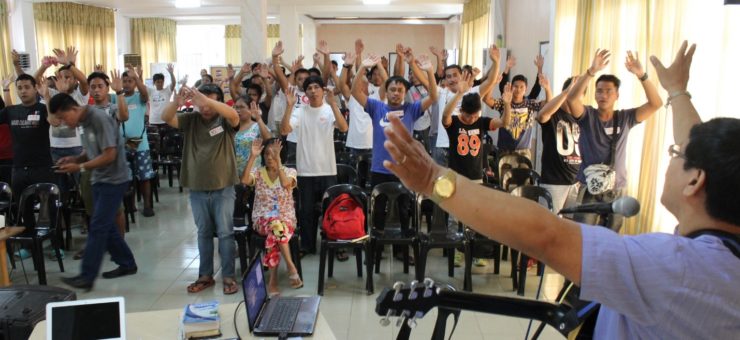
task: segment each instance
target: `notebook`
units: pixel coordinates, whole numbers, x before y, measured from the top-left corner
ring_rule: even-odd
[[[256,335],[277,336],[307,336],[313,334],[317,318],[320,301],[320,296],[300,297],[268,297],[264,273],[261,263],[261,258],[259,254],[251,262],[248,270],[245,274],[242,281],[242,289],[244,296],[249,329]]]
[[[125,314],[125,306],[123,297],[104,298],[48,303],[46,306],[47,340],[76,340],[109,339],[126,339]]]

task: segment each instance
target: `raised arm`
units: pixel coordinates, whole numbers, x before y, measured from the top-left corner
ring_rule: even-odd
[[[280,57],[284,52],[282,41],[278,41],[272,51],[272,58],[273,70],[275,74],[275,79],[277,80],[280,87],[286,94],[289,86],[288,80],[281,68]]]
[[[537,119],[539,123],[544,123],[548,122],[551,118],[565,102],[568,95],[571,90],[576,82],[578,77],[576,75],[571,81],[570,85],[561,93],[550,100],[542,107],[538,113]]]
[[[111,78],[110,84],[110,88],[115,92],[117,100],[117,114],[116,119],[120,122],[126,122],[129,117],[128,106],[125,100],[125,96],[123,90],[122,79],[118,70],[114,69],[110,73]]]
[[[428,80],[424,86],[429,94],[429,95],[422,100],[421,106],[421,110],[425,111],[435,103],[437,102],[438,96],[438,92],[436,83],[435,78],[435,67],[426,55],[421,55],[418,60],[420,66],[415,64],[414,62],[414,66],[422,68],[426,70],[426,76],[425,76]]]
[[[629,72],[633,73],[639,79],[647,97],[647,102],[639,107],[638,108],[636,114],[636,121],[641,122],[647,119],[659,109],[663,104],[656,87],[652,82],[648,81],[647,73],[643,68],[639,59],[637,52],[627,51],[627,56],[625,61],[625,65]]]
[[[379,94],[380,100],[385,100],[386,96],[386,89],[384,85],[387,80],[389,77],[385,67],[382,62],[384,58],[385,57],[381,57],[381,62],[380,62],[376,64],[377,68],[379,71],[379,75],[381,79],[381,84],[379,88]]]
[[[541,88],[545,90],[546,97],[544,101],[543,100],[543,104],[549,102],[552,98],[552,92],[549,80],[547,78],[544,74],[539,74],[536,82],[541,84]]]
[[[244,63],[238,72],[230,79],[229,86],[229,90],[231,94],[232,98],[236,98],[239,94],[241,85],[241,82],[245,75],[251,72],[251,65],[248,63]],[[230,64],[227,66],[233,70],[233,66]]]
[[[199,107],[209,107],[216,112],[228,122],[231,127],[239,127],[239,117],[237,111],[226,104],[216,100],[211,99],[194,88],[185,88],[186,93],[192,96],[192,104]]]
[[[511,83],[507,83],[504,88],[504,92],[502,94],[502,100],[503,112],[500,121],[500,125],[493,126],[488,130],[493,130],[493,127],[498,128],[503,128],[510,125],[511,117],[511,105],[513,97],[513,92]],[[496,121],[494,120],[492,124]]]
[[[455,110],[457,108],[457,104],[461,101],[463,96],[469,91],[471,85],[470,79],[474,76],[466,71],[458,83],[458,90],[452,100],[448,101],[444,108],[442,118],[442,125],[445,127],[449,127],[452,123],[452,114]]]
[[[434,46],[430,46],[429,49],[431,53],[435,56],[436,60],[436,71],[435,76],[442,77],[444,76],[444,70],[447,57],[447,53],[445,49],[438,49]],[[436,83],[436,78],[434,80]]]
[[[409,66],[411,72],[422,85],[423,86],[428,89],[430,85],[429,84],[429,80],[427,75],[424,69],[418,64],[416,59],[413,54],[413,50],[410,48],[405,48],[405,58]]]
[[[328,44],[325,40],[321,40],[318,45],[316,49],[317,53],[319,53],[323,58],[323,62],[321,67],[321,71],[324,84],[328,84],[328,80],[329,80],[332,67],[331,66],[331,62],[329,49]]]
[[[171,63],[170,62],[167,66],[167,70],[170,76],[170,91],[174,91],[175,89],[176,83],[176,79],[174,73],[174,65]]]
[[[596,73],[604,69],[609,64],[610,52],[609,50],[605,50],[597,49],[591,65],[586,71],[585,73],[580,76],[567,97],[568,104],[571,112],[571,115],[577,119],[581,117],[585,111],[585,108],[582,101],[583,97],[581,94],[585,91],[592,77],[595,77]]]
[[[352,87],[352,95],[363,108],[367,105],[367,96],[363,90],[361,86],[367,86],[366,71],[369,68],[379,63],[380,60],[378,56],[371,55],[362,62],[355,77]]]
[[[255,186],[255,179],[252,174],[252,170],[254,166],[256,160],[262,152],[263,148],[262,143],[263,139],[255,139],[252,143],[249,157],[248,158],[246,166],[241,176],[241,183],[245,185],[251,186]]]
[[[354,60],[355,70],[358,71],[358,75],[359,73],[359,68],[362,63],[363,59],[362,55],[364,51],[364,44],[362,40],[358,38],[355,42],[355,62]]]
[[[143,105],[143,103],[147,103],[149,98],[148,95],[148,90],[141,78],[138,68],[131,65],[128,65],[127,75],[134,80],[136,87],[139,92],[140,96],[140,101]]]
[[[337,86],[343,97],[348,101],[351,96],[351,90],[348,84],[348,80],[352,75],[352,67],[354,63],[355,59],[355,55],[351,52],[347,52],[343,58],[344,63],[341,71],[339,80]]]
[[[280,128],[280,132],[283,136],[287,135],[292,132],[292,128],[290,124],[290,120],[292,115],[295,104],[297,100],[294,88],[290,88],[285,92],[286,98],[286,105],[283,117],[281,121]]]
[[[268,70],[267,65],[263,64],[259,64],[257,68],[258,68],[257,73],[261,76],[262,80],[261,86],[265,95],[263,104],[264,103],[265,107],[269,109],[271,107],[273,96],[272,90],[272,86],[269,82],[268,77],[269,73]]]
[[[345,118],[341,113],[336,100],[336,96],[333,95],[333,91],[327,88],[324,89],[325,96],[325,100],[330,106],[334,115],[335,120],[334,124],[335,128],[342,132],[348,132],[348,124]]]
[[[687,85],[690,73],[690,68],[696,46],[694,43],[688,48],[688,42],[684,41],[679,49],[673,62],[668,68],[664,67],[661,61],[655,56],[650,57],[661,85],[668,92],[668,104],[672,105],[673,119],[673,130],[674,140],[676,144],[683,145],[689,138],[690,131],[693,126],[701,123],[701,119],[694,106],[691,101],[691,97],[687,90]]]
[[[489,48],[489,57],[492,63],[490,68],[487,73],[486,80],[480,85],[479,92],[481,97],[488,95],[493,89],[493,87],[498,80],[498,75],[500,56],[500,51],[496,45],[492,44]]]
[[[54,50],[54,52],[57,56],[58,61],[65,65],[70,65],[69,69],[75,79],[78,81],[80,93],[84,96],[88,94],[89,88],[85,74],[80,70],[76,66],[76,61],[78,53],[75,47],[71,46],[64,51],[57,49]]]
[[[502,78],[500,83],[499,84],[499,89],[502,94],[504,92],[504,88],[507,83],[509,83],[509,76],[511,71],[516,64],[516,58],[511,54],[510,53],[507,57],[505,68],[502,74]]]
[[[269,129],[264,122],[262,118],[262,113],[259,106],[256,102],[252,101],[250,104],[250,113],[251,117],[258,125],[260,133],[261,138],[265,140],[271,138],[272,135]]]
[[[178,94],[176,93],[173,101],[166,104],[161,117],[163,121],[173,128],[179,128],[179,123],[177,113],[177,109],[185,104],[186,98],[186,94],[185,90],[187,87],[184,83]]]
[[[541,260],[546,264],[576,284],[580,283],[582,252],[582,237],[579,225],[568,220],[559,218],[554,214],[537,203],[502,192],[490,189],[457,175],[455,190],[449,198],[443,200],[439,203],[440,207],[459,218],[461,222],[481,233]],[[384,129],[388,139],[384,145],[393,159],[384,161],[384,166],[399,178],[406,187],[415,192],[421,193],[428,197],[432,196],[434,180],[450,170],[437,165],[419,142],[414,140],[397,117],[390,117],[391,127]]]
[[[10,85],[12,82],[11,77],[7,77],[7,78],[2,79],[2,85],[3,99],[5,103],[5,106],[9,106],[13,105],[12,96],[11,98],[10,91]]]
[[[536,100],[541,92],[540,75],[543,75],[544,57],[539,54],[535,57],[534,63],[537,68],[537,72],[534,83],[530,92],[528,96],[529,99]]]
[[[403,76],[404,74],[405,68],[404,63],[405,49],[403,45],[399,43],[397,44],[396,45],[396,55],[397,53],[396,59],[394,63],[393,74],[395,76]]]
[[[11,50],[11,57],[14,68],[16,75],[16,77],[25,74],[20,64],[20,57],[19,53],[15,50]],[[37,79],[39,77],[35,76],[36,80]],[[43,75],[43,72],[40,73]]]

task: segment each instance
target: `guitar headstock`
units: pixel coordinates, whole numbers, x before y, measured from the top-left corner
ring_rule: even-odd
[[[392,288],[384,288],[377,298],[375,311],[379,315],[384,317],[380,321],[381,325],[386,326],[390,324],[389,317],[400,317],[396,325],[399,326],[407,319],[410,327],[415,326],[415,320],[422,318],[431,310],[438,306],[440,287],[436,286],[434,281],[427,277],[422,284],[415,280],[406,285],[402,282],[396,282]]]

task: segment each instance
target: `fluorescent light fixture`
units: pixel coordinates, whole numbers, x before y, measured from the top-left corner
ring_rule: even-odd
[[[390,0],[363,0],[363,4],[366,5],[386,5],[390,3]]]
[[[276,19],[276,16],[272,15],[268,15],[266,18],[266,19],[271,20]]]
[[[201,6],[201,0],[175,0],[175,7],[178,8],[197,8]]]

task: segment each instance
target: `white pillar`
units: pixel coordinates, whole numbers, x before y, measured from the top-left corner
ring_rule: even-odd
[[[123,65],[123,55],[131,53],[131,31],[130,18],[123,16],[120,11],[116,11],[114,15],[115,15],[116,43],[116,67],[119,69],[123,69],[125,65]]]
[[[305,16],[306,15],[300,15],[301,19],[300,22],[303,26],[302,45],[302,52],[305,56],[306,60],[310,60],[312,55],[316,52],[317,39],[316,34],[316,25],[312,19]],[[329,46],[332,51],[336,50],[338,46]],[[308,63],[304,63],[308,66]]]
[[[33,9],[33,3],[24,1],[17,0],[11,2],[9,21],[11,41],[11,47],[19,52],[24,52],[29,54],[30,58],[30,72],[34,72],[38,67],[41,57],[37,51],[35,25]],[[46,52],[51,54],[51,51]]]
[[[444,49],[455,49],[459,48],[460,32],[460,16],[454,16],[447,21],[449,22],[445,24],[445,36]]]
[[[299,53],[300,47],[302,43],[299,37],[299,18],[295,5],[280,5],[280,38],[283,43],[285,52],[283,55],[283,60],[289,64],[296,58]],[[305,56],[304,65],[311,64],[313,50],[310,54]]]
[[[264,61],[267,56],[265,55],[267,40],[267,26],[266,22],[267,4],[267,0],[247,0],[242,2],[240,6],[241,12],[241,28],[242,32],[241,37],[242,59],[249,62]]]

